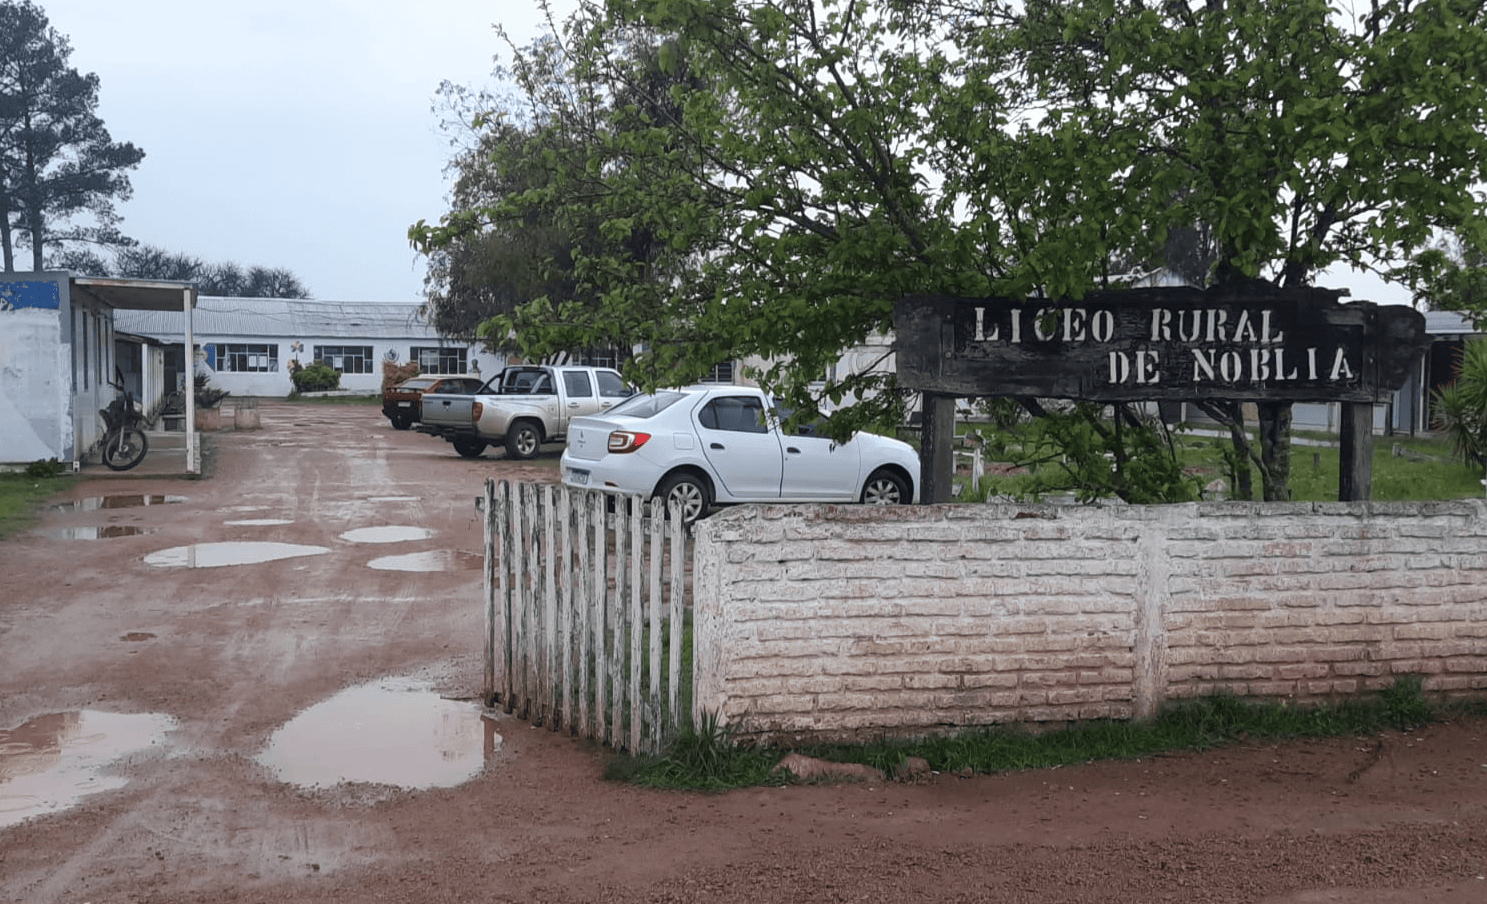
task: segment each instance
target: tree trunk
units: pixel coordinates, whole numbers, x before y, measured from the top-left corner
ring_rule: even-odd
[[[1261,460],[1263,484],[1263,497],[1265,501],[1290,501],[1289,479],[1290,471],[1290,441],[1292,429],[1292,404],[1288,402],[1263,402],[1258,404],[1261,447]]]
[[[0,256],[3,256],[3,261],[0,261],[0,272],[14,272],[14,260],[12,232],[9,217],[9,211],[0,206]]]
[[[1250,501],[1254,500],[1253,476],[1250,463],[1258,460],[1246,429],[1242,404],[1234,401],[1196,401],[1197,406],[1229,431],[1232,451],[1227,457],[1231,469],[1230,478],[1234,483],[1229,498],[1240,501]]]
[[[29,228],[32,248],[32,272],[41,272],[44,268],[44,223],[40,210],[32,209],[30,218],[31,224]]]

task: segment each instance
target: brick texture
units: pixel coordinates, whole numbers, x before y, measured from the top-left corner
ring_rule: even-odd
[[[1462,693],[1487,691],[1487,505],[1468,502],[1424,504],[1205,504],[1140,507],[1096,507],[999,505],[902,507],[767,506],[732,509],[698,524],[695,554],[695,703],[751,735],[778,739],[878,737],[1005,723],[1038,723],[1148,716],[1165,701],[1219,692],[1312,701],[1384,687],[1402,674],[1421,674],[1427,692]]]

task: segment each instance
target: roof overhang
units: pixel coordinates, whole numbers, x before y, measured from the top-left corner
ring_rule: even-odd
[[[182,311],[195,307],[197,302],[197,289],[192,283],[130,279],[116,279],[85,277],[73,277],[71,281],[73,289],[80,291],[115,309],[142,310],[167,312]]]

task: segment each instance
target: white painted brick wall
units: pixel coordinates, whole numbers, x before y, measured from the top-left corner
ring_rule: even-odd
[[[697,524],[695,570],[696,705],[757,736],[873,737],[1009,722],[1026,723],[1149,715],[1164,701],[1221,692],[1309,701],[1383,687],[1400,675],[1421,674],[1428,692],[1487,691],[1487,504],[1468,502],[1422,504],[1204,504],[1142,507],[938,506],[887,508],[816,506],[740,507]]]

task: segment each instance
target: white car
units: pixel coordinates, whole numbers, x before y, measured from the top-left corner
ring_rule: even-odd
[[[915,449],[902,441],[862,432],[843,444],[814,434],[809,426],[787,434],[780,427],[787,414],[757,388],[728,385],[668,389],[632,397],[603,414],[574,418],[570,424],[567,446],[561,458],[562,482],[568,486],[659,497],[679,505],[687,523],[705,515],[712,505],[754,502],[859,502],[867,504],[906,504],[918,499],[920,467]]]

